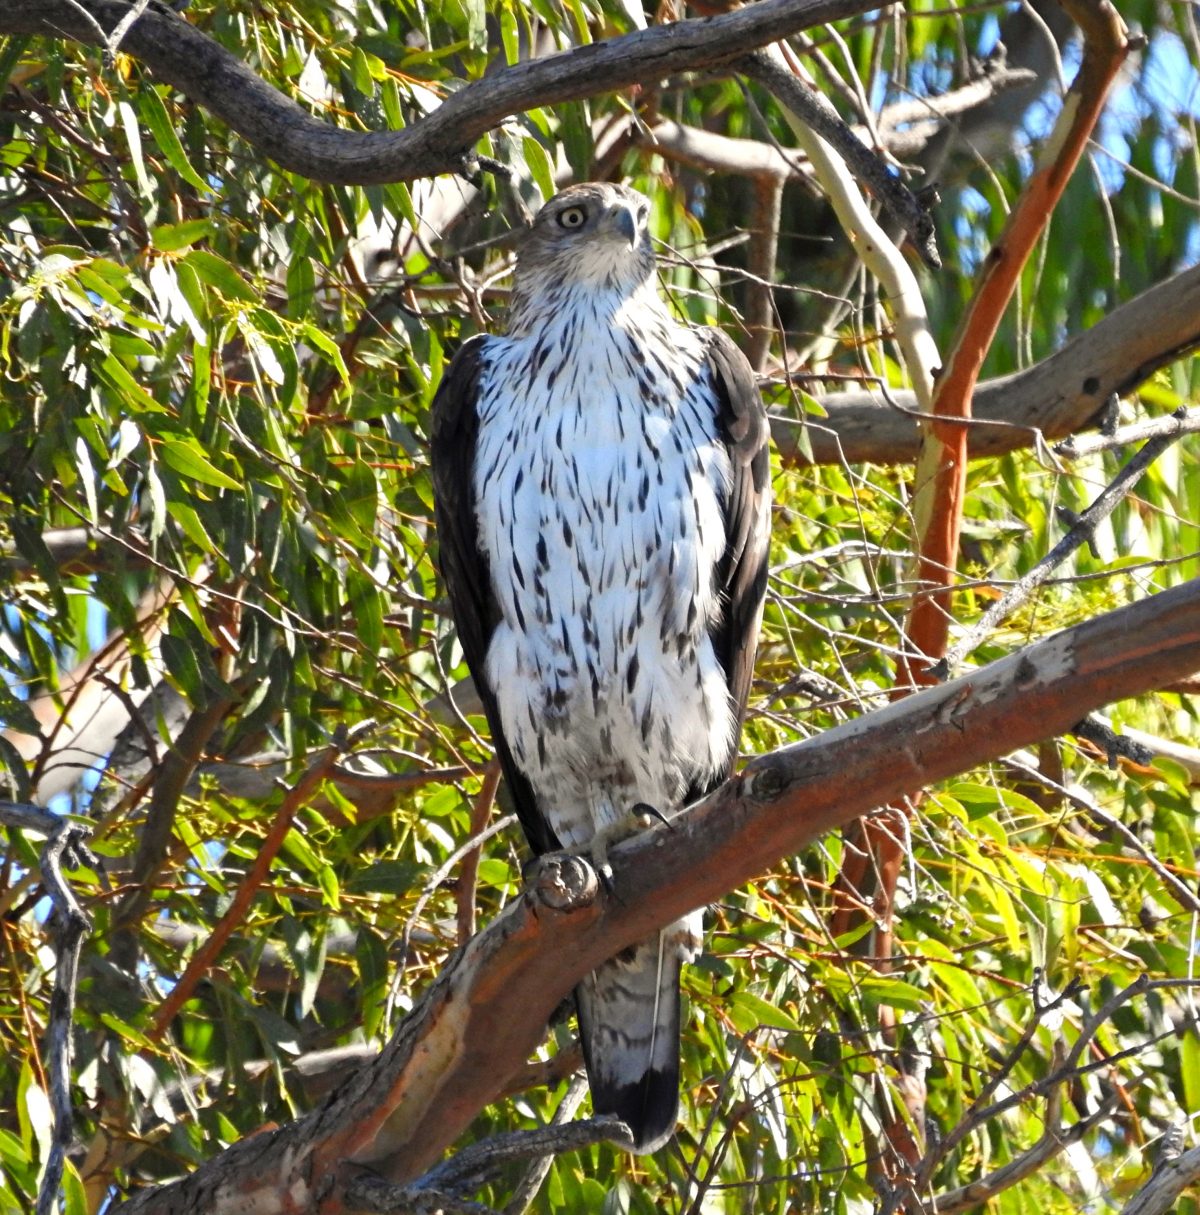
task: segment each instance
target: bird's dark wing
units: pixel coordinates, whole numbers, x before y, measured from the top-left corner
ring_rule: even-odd
[[[738,722],[726,772],[715,783],[731,774],[750,690],[767,581],[771,492],[769,454],[769,424],[752,368],[743,354],[723,331],[713,328],[708,335],[707,365],[716,394],[720,434],[730,457],[732,480],[725,508],[726,550],[716,573],[725,601],[724,613],[713,633],[714,648],[725,672]]]
[[[473,474],[478,434],[478,396],[487,336],[481,334],[462,345],[444,374],[432,406],[431,459],[440,566],[462,648],[489,723],[494,744],[518,816],[532,848],[538,853],[558,849],[558,840],[538,809],[532,787],[513,759],[505,740],[494,694],[485,677],[485,662],[490,640],[500,618],[500,608],[493,589],[489,563],[479,544]]]

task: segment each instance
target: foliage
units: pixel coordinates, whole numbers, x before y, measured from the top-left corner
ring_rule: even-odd
[[[645,98],[612,95],[532,111],[504,125],[482,150],[512,167],[514,179],[336,187],[285,173],[124,55],[111,64],[73,43],[8,38],[2,49],[0,327],[4,753],[15,797],[45,788],[49,750],[18,754],[19,734],[49,734],[66,709],[108,636],[125,640],[111,677],[147,706],[148,729],[128,731],[124,764],[95,752],[93,773],[56,803],[90,823],[100,868],[72,874],[95,924],[85,955],[75,1037],[77,1142],[67,1208],[95,1210],[119,1186],[172,1178],[268,1121],[286,1121],[315,1100],[297,1060],[330,1047],[380,1044],[453,948],[465,903],[485,922],[520,890],[523,845],[513,827],[487,842],[474,890],[447,859],[472,833],[489,742],[444,696],[465,672],[438,588],[425,443],[432,390],[458,341],[502,316],[510,242],[494,240],[551,189],[552,174],[619,176],[652,195],[666,289],[687,317],[736,327],[747,298],[745,247],[710,253],[746,227],[751,185],[671,162],[635,140],[602,147],[607,128]],[[836,838],[731,896],[711,914],[707,955],[685,974],[684,1104],[677,1149],[635,1160],[606,1145],[559,1159],[537,1201],[537,1210],[870,1210],[882,1091],[895,1102],[893,1038],[927,1065],[928,1117],[944,1134],[960,1122],[1050,993],[1079,990],[1040,1022],[993,1100],[1043,1079],[1089,1013],[1139,975],[1181,979],[1191,974],[1195,922],[1161,872],[1195,886],[1197,841],[1187,772],[1168,761],[1111,772],[1090,749],[1062,740],[1027,759],[1070,794],[1001,763],[934,789],[915,817],[892,966],[881,971],[826,928],[843,846]],[[894,682],[912,543],[908,468],[777,466],[774,572],[746,750],[767,751],[878,705]],[[1180,9],[1127,5],[1150,39],[1138,71],[1122,85],[1091,163],[1076,175],[993,348],[988,375],[1031,365],[1124,300],[1181,269],[1196,253],[1195,33]],[[399,127],[500,56],[514,63],[538,37],[564,46],[627,30],[629,13],[609,0],[254,5],[193,5],[187,17],[315,112],[361,130]],[[1068,1098],[1068,1125],[1112,1098],[1111,1118],[987,1208],[998,1211],[1110,1209],[1142,1178],[1158,1137],[1200,1104],[1200,1047],[1187,994],[1169,988],[1128,1001],[1101,1029]],[[1194,445],[1172,448],[1067,570],[974,655],[977,661],[1200,573],[1200,466]],[[50,1132],[39,1038],[47,1019],[53,967],[34,845],[12,831],[0,880],[0,1211],[28,1211]],[[1084,507],[1121,461],[1111,452],[1065,467],[1036,450],[972,467],[956,628],[966,626],[1058,539],[1058,509]],[[903,382],[884,313],[823,207],[798,183],[786,188],[776,279],[783,348],[834,327],[827,370]],[[859,87],[877,103],[947,88],[994,38],[1001,7],[911,5],[903,18],[855,22],[815,40],[814,71],[839,106]],[[213,760],[278,761],[289,784],[339,729],[374,720],[347,776],[302,808],[236,934],[165,1032],[155,1015],[245,877],[284,801],[283,785],[246,794]],[[923,280],[938,342],[946,348],[979,264],[1030,168],[1027,153],[955,169],[938,215],[947,269]],[[766,97],[729,79],[674,82],[651,102],[658,114],[741,137],[789,139]],[[964,1138],[931,1179],[934,1194],[990,1173],[1039,1139],[1046,1105],[1030,1094]],[[178,804],[159,805],[130,750],[153,743],[158,760],[207,709],[214,723]],[[1116,723],[1195,743],[1197,700],[1168,692],[1113,709]],[[479,1115],[473,1136],[549,1120],[566,1084],[526,1090]],[[1124,403],[1132,418],[1192,400],[1198,368],[1184,359]],[[443,775],[378,797],[366,777],[427,770]],[[820,424],[820,404],[779,381],[773,401]],[[57,542],[66,528],[89,528],[89,542],[65,559]],[[570,1024],[557,1024],[542,1055],[570,1045]],[[1093,803],[1129,829],[1117,832],[1086,809]],[[159,853],[146,843],[156,822],[169,828]],[[515,1172],[482,1198],[503,1204]],[[1045,133],[1031,110],[1021,142]]]

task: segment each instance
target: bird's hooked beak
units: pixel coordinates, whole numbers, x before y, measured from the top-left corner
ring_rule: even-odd
[[[637,215],[629,204],[621,202],[611,205],[604,217],[604,228],[613,235],[621,237],[627,242],[630,249],[636,248],[640,237]]]

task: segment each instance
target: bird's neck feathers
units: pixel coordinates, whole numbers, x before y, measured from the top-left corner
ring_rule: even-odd
[[[561,274],[556,267],[537,267],[519,274],[513,288],[506,332],[510,338],[530,337],[568,322],[591,328],[598,339],[605,328],[627,329],[633,323],[644,329],[649,324],[668,328],[674,323],[666,306],[658,295],[652,274],[632,282],[624,281],[616,274],[607,275]]]

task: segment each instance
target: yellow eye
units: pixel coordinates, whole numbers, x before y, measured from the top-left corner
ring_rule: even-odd
[[[586,222],[587,216],[586,208],[582,206],[571,206],[560,212],[557,217],[557,224],[564,229],[578,229]]]

